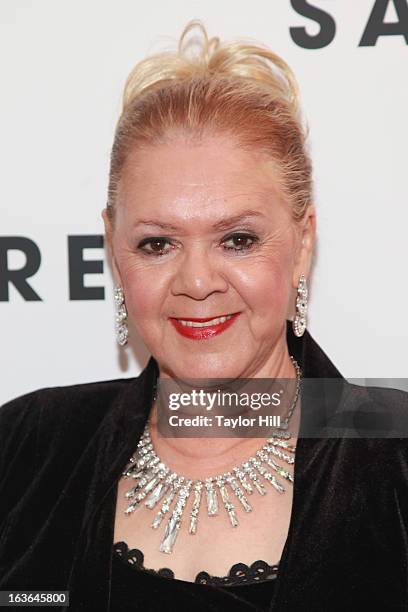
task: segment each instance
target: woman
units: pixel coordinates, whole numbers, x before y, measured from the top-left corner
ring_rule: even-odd
[[[103,216],[115,283],[117,336],[120,346],[127,344],[129,320],[153,354],[140,377],[34,391],[3,406],[0,415],[0,587],[4,590],[69,590],[71,610],[184,610],[337,610],[365,608],[406,609],[408,604],[407,545],[407,456],[405,440],[356,439],[356,415],[377,413],[400,417],[406,414],[408,395],[400,391],[359,388],[346,381],[306,330],[307,292],[315,240],[316,216],[312,194],[311,168],[299,114],[296,83],[288,66],[268,49],[243,43],[221,45],[217,39],[208,40],[203,27],[199,54],[189,55],[189,33],[197,24],[193,22],[185,29],[177,53],[154,56],[138,64],[129,77],[112,149],[108,204]],[[190,379],[291,379],[295,390],[290,406],[289,439],[282,439],[276,430],[270,438],[216,438],[202,440],[159,437],[156,392],[159,380]],[[327,401],[323,385],[312,386],[310,394],[299,393],[301,380],[335,381],[335,401]],[[262,447],[270,475],[252,469],[248,460]],[[311,422],[324,421],[324,436],[301,436]],[[169,516],[164,532],[150,529],[154,517],[160,531]]]

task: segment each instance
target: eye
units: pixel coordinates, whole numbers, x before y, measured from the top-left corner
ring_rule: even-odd
[[[144,239],[138,244],[137,248],[143,252],[148,255],[157,256],[161,256],[166,254],[171,251],[174,246],[167,238],[163,237],[153,237]]]
[[[239,252],[248,250],[253,247],[258,240],[257,236],[245,233],[236,233],[231,235],[223,240],[223,244],[225,245],[229,243],[231,245],[223,247],[227,250]]]
[[[146,238],[138,243],[137,248],[141,250],[146,255],[159,257],[167,254],[173,250],[175,246],[167,237],[151,237],[150,238]],[[239,232],[237,232],[225,238],[222,242],[226,251],[240,252],[247,251],[253,247],[255,243],[259,240],[257,236],[250,234]]]

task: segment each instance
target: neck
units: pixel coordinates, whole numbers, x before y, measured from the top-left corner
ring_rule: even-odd
[[[205,437],[197,438],[166,438],[160,435],[157,428],[157,402],[153,403],[150,418],[150,433],[153,445],[161,460],[165,462],[171,469],[184,476],[194,479],[203,479],[229,470],[249,457],[265,443],[266,437],[258,438],[251,437],[241,438],[234,437],[224,438]],[[288,353],[287,349],[273,366],[270,362],[255,374],[254,378],[296,378],[296,371]],[[299,431],[301,408],[299,398],[289,424],[289,430],[293,437],[288,441],[292,444],[296,444],[297,432]]]

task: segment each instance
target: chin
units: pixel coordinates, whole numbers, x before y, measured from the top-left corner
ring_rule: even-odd
[[[239,377],[244,367],[244,364],[238,364],[236,360],[232,363],[228,362],[225,357],[218,356],[210,358],[207,356],[195,356],[191,355],[189,359],[185,360],[185,357],[176,362],[172,358],[172,363],[165,363],[165,370],[170,374],[172,378],[188,379],[225,378],[235,378]]]

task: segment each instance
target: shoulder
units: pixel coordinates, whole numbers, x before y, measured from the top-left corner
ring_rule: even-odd
[[[88,413],[95,412],[103,413],[118,396],[131,384],[135,382],[136,378],[122,378],[88,383],[42,388],[21,395],[0,406],[0,424],[5,425],[13,422],[15,423],[22,419],[32,421],[38,419],[39,413],[58,413],[59,418],[65,412],[79,411]]]
[[[5,453],[7,448],[16,450],[24,444],[31,446],[52,436],[57,437],[71,434],[83,439],[92,433],[107,413],[120,399],[130,385],[134,384],[137,379],[129,378],[38,389],[17,397],[0,406],[0,455]]]
[[[363,442],[366,455],[366,461],[370,463],[375,473],[381,473],[383,482],[388,481],[397,489],[408,489],[408,393],[404,390],[375,386],[361,386],[347,382],[345,389],[341,412],[344,418],[346,436],[358,438]]]
[[[334,438],[342,440],[342,448],[348,448],[353,453],[359,453],[365,468],[392,480],[393,476],[402,475],[401,469],[406,470],[406,478],[408,483],[408,393],[404,390],[374,386],[364,386],[355,384],[343,378],[332,379],[312,380],[310,388],[310,405],[308,417],[305,421],[305,430],[310,437]]]
[[[125,391],[136,379],[132,378],[38,389],[12,399],[0,407],[0,500],[0,532],[4,520],[11,517],[13,512],[17,515],[24,506],[40,499],[37,512],[48,512],[69,479],[84,452],[97,432],[106,415],[122,400]]]
[[[377,430],[382,434],[388,434],[388,437],[397,437],[399,433],[404,436],[408,436],[408,392],[399,389],[375,386],[363,386],[347,382],[344,386],[344,392],[341,404],[341,410],[346,413],[352,413],[354,417],[354,424],[362,426],[366,433]]]

